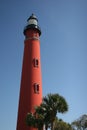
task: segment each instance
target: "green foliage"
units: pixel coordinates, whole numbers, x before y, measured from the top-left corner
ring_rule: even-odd
[[[56,119],[54,122],[54,130],[72,130],[72,129],[71,125],[61,120]]]
[[[80,130],[84,129],[83,130],[87,129],[87,115],[85,114],[83,115],[79,118],[77,120],[73,121],[71,125],[77,129]]]
[[[41,114],[37,114],[33,113],[35,114],[29,113],[28,112],[26,119],[26,124],[29,126],[36,128],[38,128],[38,130],[42,130],[43,126],[43,116]]]
[[[45,125],[45,129],[47,130],[48,127],[52,128],[50,129],[53,130],[53,124],[55,120],[57,113],[66,113],[64,112],[68,111],[68,106],[66,101],[63,97],[58,94],[48,94],[47,96],[43,97],[43,98],[42,102],[40,106],[35,107],[35,111],[32,115],[32,113],[28,113],[26,120],[27,124],[28,125],[32,127],[38,128],[40,130],[44,127],[42,126]]]
[[[48,124],[47,125],[51,127],[51,130],[53,130],[53,123],[56,117],[57,113],[66,113],[64,112],[68,111],[68,106],[66,101],[63,97],[58,94],[49,94],[43,98],[43,100],[42,105],[45,110],[46,114],[45,112],[45,119]]]

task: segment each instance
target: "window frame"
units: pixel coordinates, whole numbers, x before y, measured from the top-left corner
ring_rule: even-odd
[[[34,58],[33,62],[34,60],[34,67],[37,67],[38,69],[39,65],[39,60],[36,58]]]
[[[34,93],[39,94],[39,84],[35,83],[34,84]]]

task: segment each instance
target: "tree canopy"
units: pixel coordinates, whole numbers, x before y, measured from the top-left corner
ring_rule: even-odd
[[[58,118],[56,118],[54,122],[54,128],[52,129],[57,130],[72,130],[72,128],[70,124],[65,122],[64,121],[59,119],[58,121]]]
[[[34,127],[39,129],[37,130],[41,130],[43,127],[44,125],[46,130],[47,130],[48,127],[52,128],[50,129],[53,130],[54,121],[55,121],[57,114],[58,113],[64,113],[68,111],[68,105],[65,99],[63,98],[65,97],[63,97],[58,94],[48,94],[47,96],[43,97],[43,98],[42,102],[40,106],[36,106],[35,108],[35,112],[33,113],[28,113],[26,120],[27,124],[28,125]]]

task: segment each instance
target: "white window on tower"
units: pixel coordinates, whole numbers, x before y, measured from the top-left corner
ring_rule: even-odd
[[[34,61],[34,67],[38,67],[39,65],[39,60],[35,58]]]
[[[35,83],[34,86],[34,93],[37,93],[38,95],[39,91],[39,84]]]

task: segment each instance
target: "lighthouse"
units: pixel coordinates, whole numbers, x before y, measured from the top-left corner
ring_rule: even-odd
[[[25,37],[24,44],[24,53],[23,58],[22,73],[21,78],[20,91],[19,98],[18,113],[17,122],[17,126],[16,130],[32,130],[34,129],[28,126],[27,127],[25,120],[27,113],[32,112],[33,114],[35,106],[39,106],[41,104],[42,100],[42,82],[41,69],[40,52],[40,39],[41,31],[39,26],[38,25],[38,21],[37,17],[33,14],[28,18],[27,23],[27,25],[25,27],[23,31]]]

